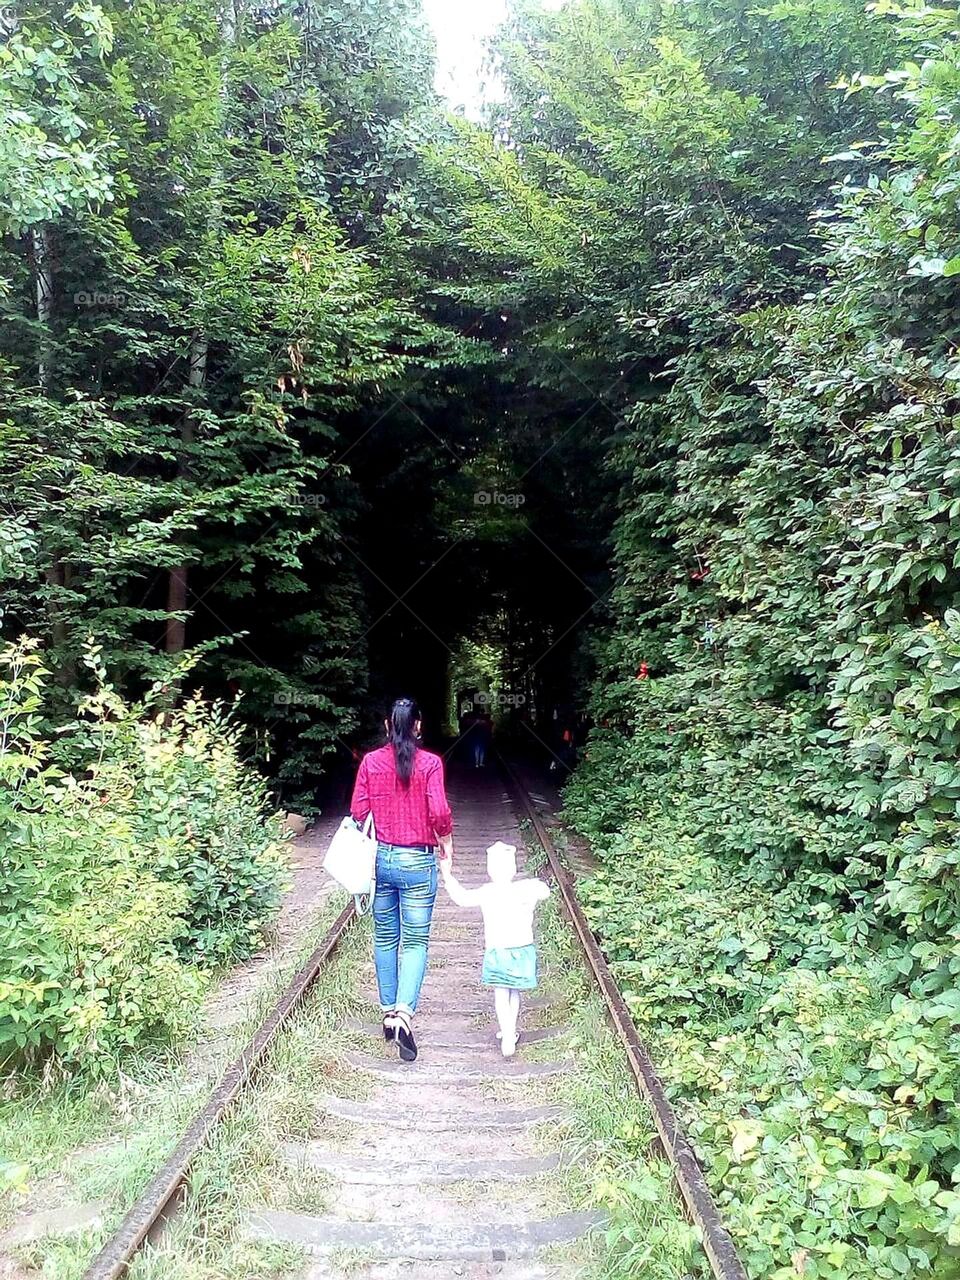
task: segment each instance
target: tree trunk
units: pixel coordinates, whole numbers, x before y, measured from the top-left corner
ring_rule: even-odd
[[[64,563],[63,548],[59,544],[49,513],[57,511],[63,493],[55,483],[43,487],[44,512],[41,518],[41,543],[48,559],[43,572],[48,591],[45,607],[49,631],[52,665],[55,679],[63,687],[72,687],[76,681],[76,666],[67,654],[68,636],[63,603],[58,597],[60,591],[70,586],[70,567]],[[37,348],[37,374],[39,387],[44,397],[51,394],[54,372],[53,329],[55,272],[52,236],[49,226],[37,225],[29,232],[34,267],[36,316],[40,329]],[[47,451],[49,457],[57,457],[57,446],[51,441]],[[49,521],[44,531],[45,516]]]
[[[37,365],[39,386],[44,394],[49,393],[52,370],[52,333],[54,273],[50,231],[48,227],[40,225],[33,228],[31,236],[35,275],[36,316],[41,327],[38,345]]]
[[[189,564],[185,561],[170,570],[168,582],[167,601],[168,618],[165,630],[165,651],[169,656],[181,653],[186,648],[186,623],[184,618],[173,615],[186,613],[189,593]],[[189,384],[197,396],[206,385],[209,344],[208,335],[198,330],[193,336],[190,353]],[[180,434],[181,444],[177,478],[185,479],[189,476],[192,449],[196,436],[194,411],[184,415]],[[221,18],[221,35],[228,50],[236,42],[237,0],[227,0]],[[220,205],[220,190],[223,180],[222,171],[215,183],[210,218],[211,230],[218,232],[222,221]],[[222,118],[225,127],[228,107],[227,56],[226,50],[223,59],[219,94]]]
[[[173,655],[181,653],[186,646],[186,623],[183,615],[187,609],[189,586],[189,564],[184,562],[170,570],[168,583],[167,602],[168,618],[165,631],[165,653]],[[190,354],[189,385],[197,393],[206,386],[208,346],[207,336],[199,332],[193,335]],[[184,415],[180,432],[180,454],[178,464],[178,478],[185,479],[189,477],[191,466],[191,453],[196,434],[193,410]]]

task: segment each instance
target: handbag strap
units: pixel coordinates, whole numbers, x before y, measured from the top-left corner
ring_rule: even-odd
[[[367,911],[371,909],[376,889],[375,879],[376,873],[376,865],[374,861],[373,882],[371,886],[371,892],[365,903],[363,895],[354,895],[355,910],[358,917],[362,917]],[[372,809],[364,821],[362,828],[362,834],[366,837],[376,838]]]

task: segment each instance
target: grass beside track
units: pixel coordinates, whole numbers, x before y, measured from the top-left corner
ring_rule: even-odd
[[[225,1069],[245,1045],[297,968],[319,943],[343,904],[330,898],[320,905],[298,951],[266,961],[272,966],[252,992],[240,997],[242,1017],[228,1029],[211,1034],[201,1016],[196,1037],[173,1051],[135,1057],[98,1081],[47,1073],[21,1073],[0,1083],[0,1152],[3,1158],[27,1166],[26,1196],[10,1189],[0,1199],[0,1235],[22,1214],[55,1206],[100,1203],[103,1207],[103,1227],[51,1236],[8,1250],[23,1267],[56,1280],[77,1280],[204,1103]]]
[[[327,1174],[304,1169],[284,1161],[278,1143],[312,1134],[316,1119],[314,1097],[325,1081],[335,1082],[337,1056],[348,1040],[341,1024],[359,1008],[356,975],[369,945],[369,928],[364,924],[352,928],[320,975],[307,1000],[282,1033],[260,1072],[216,1131],[214,1140],[198,1159],[191,1174],[189,1195],[182,1211],[163,1234],[159,1244],[141,1252],[130,1272],[131,1280],[255,1280],[296,1275],[303,1271],[304,1254],[298,1249],[247,1241],[242,1230],[244,1212],[254,1206],[285,1208],[304,1213],[322,1213],[328,1203],[332,1184]]]
[[[655,1131],[650,1113],[634,1087],[619,1043],[607,1022],[602,999],[588,978],[577,941],[555,896],[544,909],[540,925],[546,979],[563,991],[571,1010],[569,1048],[575,1053],[579,1069],[554,1085],[554,1097],[571,1117],[564,1144],[566,1158],[564,1179],[571,1203],[601,1206],[609,1216],[608,1229],[590,1242],[584,1273],[592,1280],[619,1280],[642,1276],[644,1280],[682,1280],[711,1274],[694,1229],[684,1220],[668,1161],[651,1154]]]

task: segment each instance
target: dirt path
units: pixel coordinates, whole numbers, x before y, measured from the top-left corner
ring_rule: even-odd
[[[201,1016],[204,1031],[216,1033],[232,1028],[248,1016],[250,1000],[265,988],[269,988],[277,975],[289,969],[292,959],[301,947],[323,902],[337,889],[323,871],[321,861],[343,814],[323,815],[306,833],[287,845],[290,862],[291,883],[263,948],[248,960],[238,965],[222,978],[208,997]]]

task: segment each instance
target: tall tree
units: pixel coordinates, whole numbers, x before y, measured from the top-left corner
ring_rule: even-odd
[[[7,625],[47,632],[53,659],[65,673],[89,633],[101,642],[113,675],[135,691],[144,681],[166,680],[185,643],[204,652],[233,647],[201,668],[211,690],[245,694],[242,706],[263,756],[277,740],[289,780],[309,781],[354,718],[355,688],[364,680],[363,610],[354,559],[343,539],[356,504],[338,461],[338,430],[364,412],[378,415],[385,384],[403,375],[403,342],[422,326],[415,309],[389,284],[394,265],[350,246],[331,205],[340,180],[331,141],[346,116],[317,65],[315,33],[308,38],[305,12],[294,6],[243,6],[225,26],[223,11],[201,0],[159,6],[148,1],[133,8],[117,3],[91,12],[114,45],[63,46],[53,27],[21,24],[10,48],[32,48],[6,71],[4,90],[17,105],[3,163],[12,177],[29,163],[31,144],[62,174],[66,193],[56,204],[58,273],[44,331],[45,368],[56,368],[56,397],[37,391],[36,283],[23,215],[29,187],[13,196],[2,257],[10,285],[3,303],[7,441],[2,474],[11,557]],[[33,82],[24,69],[49,55],[69,70],[68,146],[54,149],[52,123],[32,108]],[[408,72],[401,60],[392,65],[370,46],[362,95],[399,131],[406,106],[393,87]],[[390,202],[391,176],[370,208],[369,242]],[[36,535],[54,568],[39,580],[28,562]],[[93,163],[94,144],[109,147],[110,175]],[[333,69],[352,46],[345,33],[342,49],[325,51]],[[396,42],[396,30],[378,18],[375,37]],[[96,120],[95,139],[82,148],[84,119]],[[51,217],[43,206],[29,216],[39,225]]]

